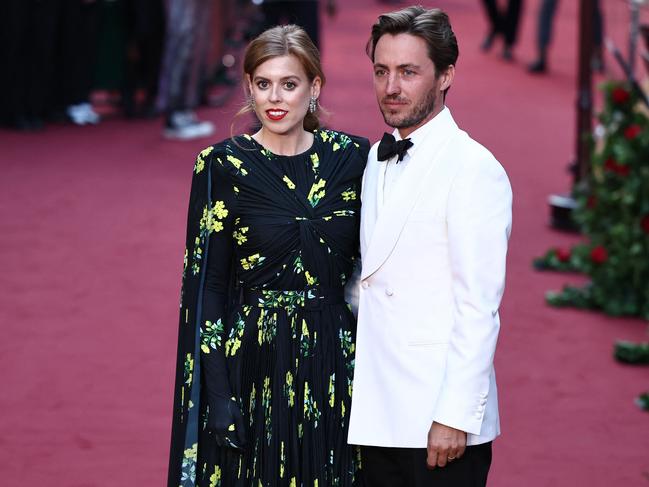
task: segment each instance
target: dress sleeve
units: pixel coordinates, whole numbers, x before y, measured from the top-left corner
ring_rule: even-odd
[[[204,386],[211,411],[217,411],[215,404],[221,399],[230,399],[231,393],[224,353],[228,296],[231,294],[233,263],[233,243],[232,234],[235,215],[236,198],[231,178],[221,163],[221,159],[216,152],[211,159],[211,191],[210,200],[203,210],[201,225],[210,233],[205,257],[207,264],[202,304],[201,327],[200,332],[201,364],[204,372],[205,382]],[[210,416],[210,423],[215,419]]]

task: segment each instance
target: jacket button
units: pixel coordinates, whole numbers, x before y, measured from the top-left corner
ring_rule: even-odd
[[[366,281],[362,281],[361,285],[363,289],[367,289],[369,287],[369,283]]]
[[[392,289],[391,288],[387,288],[385,291],[385,294],[388,296],[392,296],[394,293]]]

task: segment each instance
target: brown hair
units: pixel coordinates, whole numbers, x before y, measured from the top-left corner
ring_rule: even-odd
[[[386,34],[396,35],[405,33],[422,38],[426,42],[429,58],[433,61],[437,78],[451,65],[455,65],[459,54],[457,39],[452,29],[448,15],[440,9],[436,8],[427,9],[421,6],[411,6],[398,11],[388,13],[379,16],[377,22],[372,26],[371,35],[366,46],[366,53],[374,63],[375,48],[380,38]]]
[[[321,66],[320,53],[306,32],[298,26],[292,25],[277,26],[264,31],[247,46],[243,61],[243,74],[252,77],[256,69],[265,62],[273,58],[288,55],[293,55],[299,60],[306,73],[308,79],[311,83],[318,76],[321,80],[321,86],[325,85],[325,76]],[[319,117],[322,113],[322,109],[318,102],[315,113],[307,112],[304,121],[304,130],[313,131],[320,127]],[[238,116],[253,111],[247,81],[244,75],[244,89],[248,100],[245,106],[235,115]]]

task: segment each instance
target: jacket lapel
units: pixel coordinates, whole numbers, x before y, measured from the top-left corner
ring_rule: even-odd
[[[459,130],[451,116],[450,111],[446,108],[432,120],[412,134],[416,138],[415,145],[410,152],[411,159],[408,166],[400,176],[388,199],[383,201],[383,176],[386,162],[374,163],[379,173],[372,180],[377,182],[376,186],[368,188],[367,200],[375,196],[374,211],[369,209],[363,214],[364,220],[370,217],[372,222],[363,222],[363,230],[366,243],[362,257],[362,279],[369,277],[384,263],[392,251],[415,204],[428,184],[429,176],[444,157],[445,150]],[[376,196],[369,194],[373,190]]]

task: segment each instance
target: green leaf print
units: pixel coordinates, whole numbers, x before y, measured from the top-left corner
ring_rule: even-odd
[[[222,339],[221,335],[224,330],[220,317],[215,324],[210,321],[206,321],[204,327],[201,327],[200,331],[201,349],[203,353],[208,354],[210,353],[210,349],[215,350],[221,346]]]

